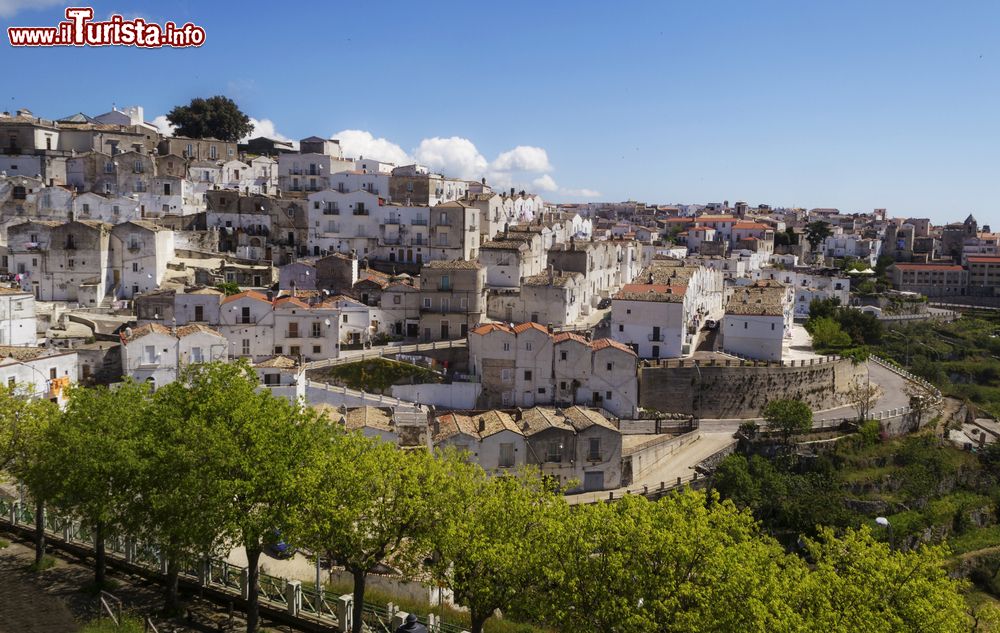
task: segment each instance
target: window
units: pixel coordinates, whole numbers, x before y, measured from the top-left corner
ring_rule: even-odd
[[[401,296],[397,294],[393,295],[393,304],[398,306],[401,302]]]
[[[298,338],[299,334],[298,329],[298,322],[289,322],[288,338]]]
[[[427,309],[430,309],[432,304],[431,303],[431,298],[424,298],[423,301],[423,307]]]
[[[344,323],[348,323],[348,316],[347,314],[343,314],[342,317],[342,322]]]
[[[771,330],[774,331],[775,329],[775,325],[773,322],[771,325]]]
[[[447,275],[442,275],[441,277],[440,290],[448,290],[451,288],[450,281],[450,277]]]
[[[501,371],[501,380],[504,382],[510,382],[512,378],[512,369],[508,368],[503,368]]]
[[[618,330],[619,332],[623,332],[624,330],[624,326],[623,324],[619,324],[618,326]]]
[[[506,351],[510,351],[510,343],[508,342],[504,342],[503,345],[503,351],[508,352]]]
[[[561,390],[565,391],[567,388],[567,384],[565,381],[561,381],[559,386],[560,390]]]
[[[563,447],[560,441],[549,441],[546,447],[545,460],[547,462],[555,462],[557,463],[562,461],[562,451]]]
[[[610,362],[606,364],[606,367],[607,371],[612,371],[613,369],[613,363]]]
[[[312,322],[312,337],[317,338],[321,336],[321,322]]]
[[[9,389],[13,389],[16,388],[16,378],[14,377],[9,377],[7,383]]]
[[[264,380],[264,385],[271,386],[280,385],[280,374],[274,373],[270,373],[263,376]]]
[[[531,370],[525,370],[524,373],[524,380],[528,381],[532,380],[532,378],[533,374]]]
[[[546,389],[543,387],[539,387],[537,390],[538,394],[544,394],[546,393]]]
[[[211,145],[209,149],[209,155],[210,159],[214,159],[213,160],[217,158],[217,148],[215,145]]]
[[[90,212],[90,206],[87,202],[82,205],[82,210],[84,214],[89,214]]]
[[[748,329],[748,322],[744,322],[744,329]]]
[[[109,174],[113,173],[114,169],[114,163],[110,161],[109,161],[105,163],[104,167],[105,167],[104,171]]]
[[[532,344],[529,340],[529,342],[526,342],[525,347],[526,350],[528,351],[532,351]]]
[[[137,262],[133,262],[132,265],[132,272],[137,273],[139,272],[139,265]]]
[[[293,357],[301,355],[300,354],[300,347],[298,346],[290,346],[290,353]]]
[[[50,379],[55,380],[58,376],[58,372],[57,368],[53,367],[54,368],[50,368]]]
[[[241,316],[240,323],[246,324],[250,324],[252,322],[251,319],[250,307],[241,307]]]
[[[250,354],[250,339],[242,339],[241,354],[245,356]]]
[[[315,354],[321,354],[322,352],[322,347],[319,345],[314,345],[312,348],[312,353]]]
[[[513,443],[501,443],[499,449],[498,467],[503,468],[510,468],[515,465],[514,452],[514,447]]]
[[[283,352],[283,347],[281,346],[275,346],[274,349],[274,354],[277,355],[281,355]]]
[[[605,399],[607,400],[611,400],[612,398],[612,392],[610,391],[606,391],[605,395]]]
[[[204,306],[195,306],[194,311],[194,321],[204,321]]]
[[[191,350],[191,363],[200,363],[204,362],[203,351],[201,347],[193,347]]]
[[[147,345],[144,349],[145,357],[145,362],[151,364],[156,363],[156,351],[155,346]]]
[[[590,438],[589,441],[587,461],[601,461],[601,453],[600,438]]]

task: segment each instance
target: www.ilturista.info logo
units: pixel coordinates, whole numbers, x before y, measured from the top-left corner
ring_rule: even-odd
[[[171,20],[162,25],[148,22],[141,18],[127,19],[120,15],[113,15],[106,21],[93,21],[94,10],[88,7],[72,7],[64,9],[66,20],[53,27],[7,27],[10,44],[17,47],[74,46],[134,46],[146,48],[172,47],[177,48],[202,46],[206,37],[204,29],[189,22],[180,27]]]

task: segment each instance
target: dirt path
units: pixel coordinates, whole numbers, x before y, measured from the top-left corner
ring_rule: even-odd
[[[0,633],[71,633],[79,630],[80,626],[64,598],[60,596],[65,587],[67,565],[63,563],[40,574],[30,573],[27,568],[34,560],[32,550],[17,543],[13,543],[8,547],[0,551]]]

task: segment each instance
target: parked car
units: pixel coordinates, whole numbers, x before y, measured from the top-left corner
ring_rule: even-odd
[[[597,309],[606,309],[610,307],[612,302],[611,298],[602,298],[598,304]]]

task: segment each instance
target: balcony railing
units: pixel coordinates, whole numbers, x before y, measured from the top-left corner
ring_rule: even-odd
[[[648,335],[648,341],[659,342],[661,342],[665,340],[665,335],[661,333],[661,334],[657,335],[652,333]]]
[[[390,225],[398,225],[400,222],[399,217],[394,215],[390,215],[385,221],[385,224]]]
[[[410,220],[410,225],[423,226],[427,226],[429,221],[425,218],[419,217],[415,217]]]
[[[339,208],[334,207],[332,208],[324,208],[323,211],[323,215],[340,215],[340,211]]]

